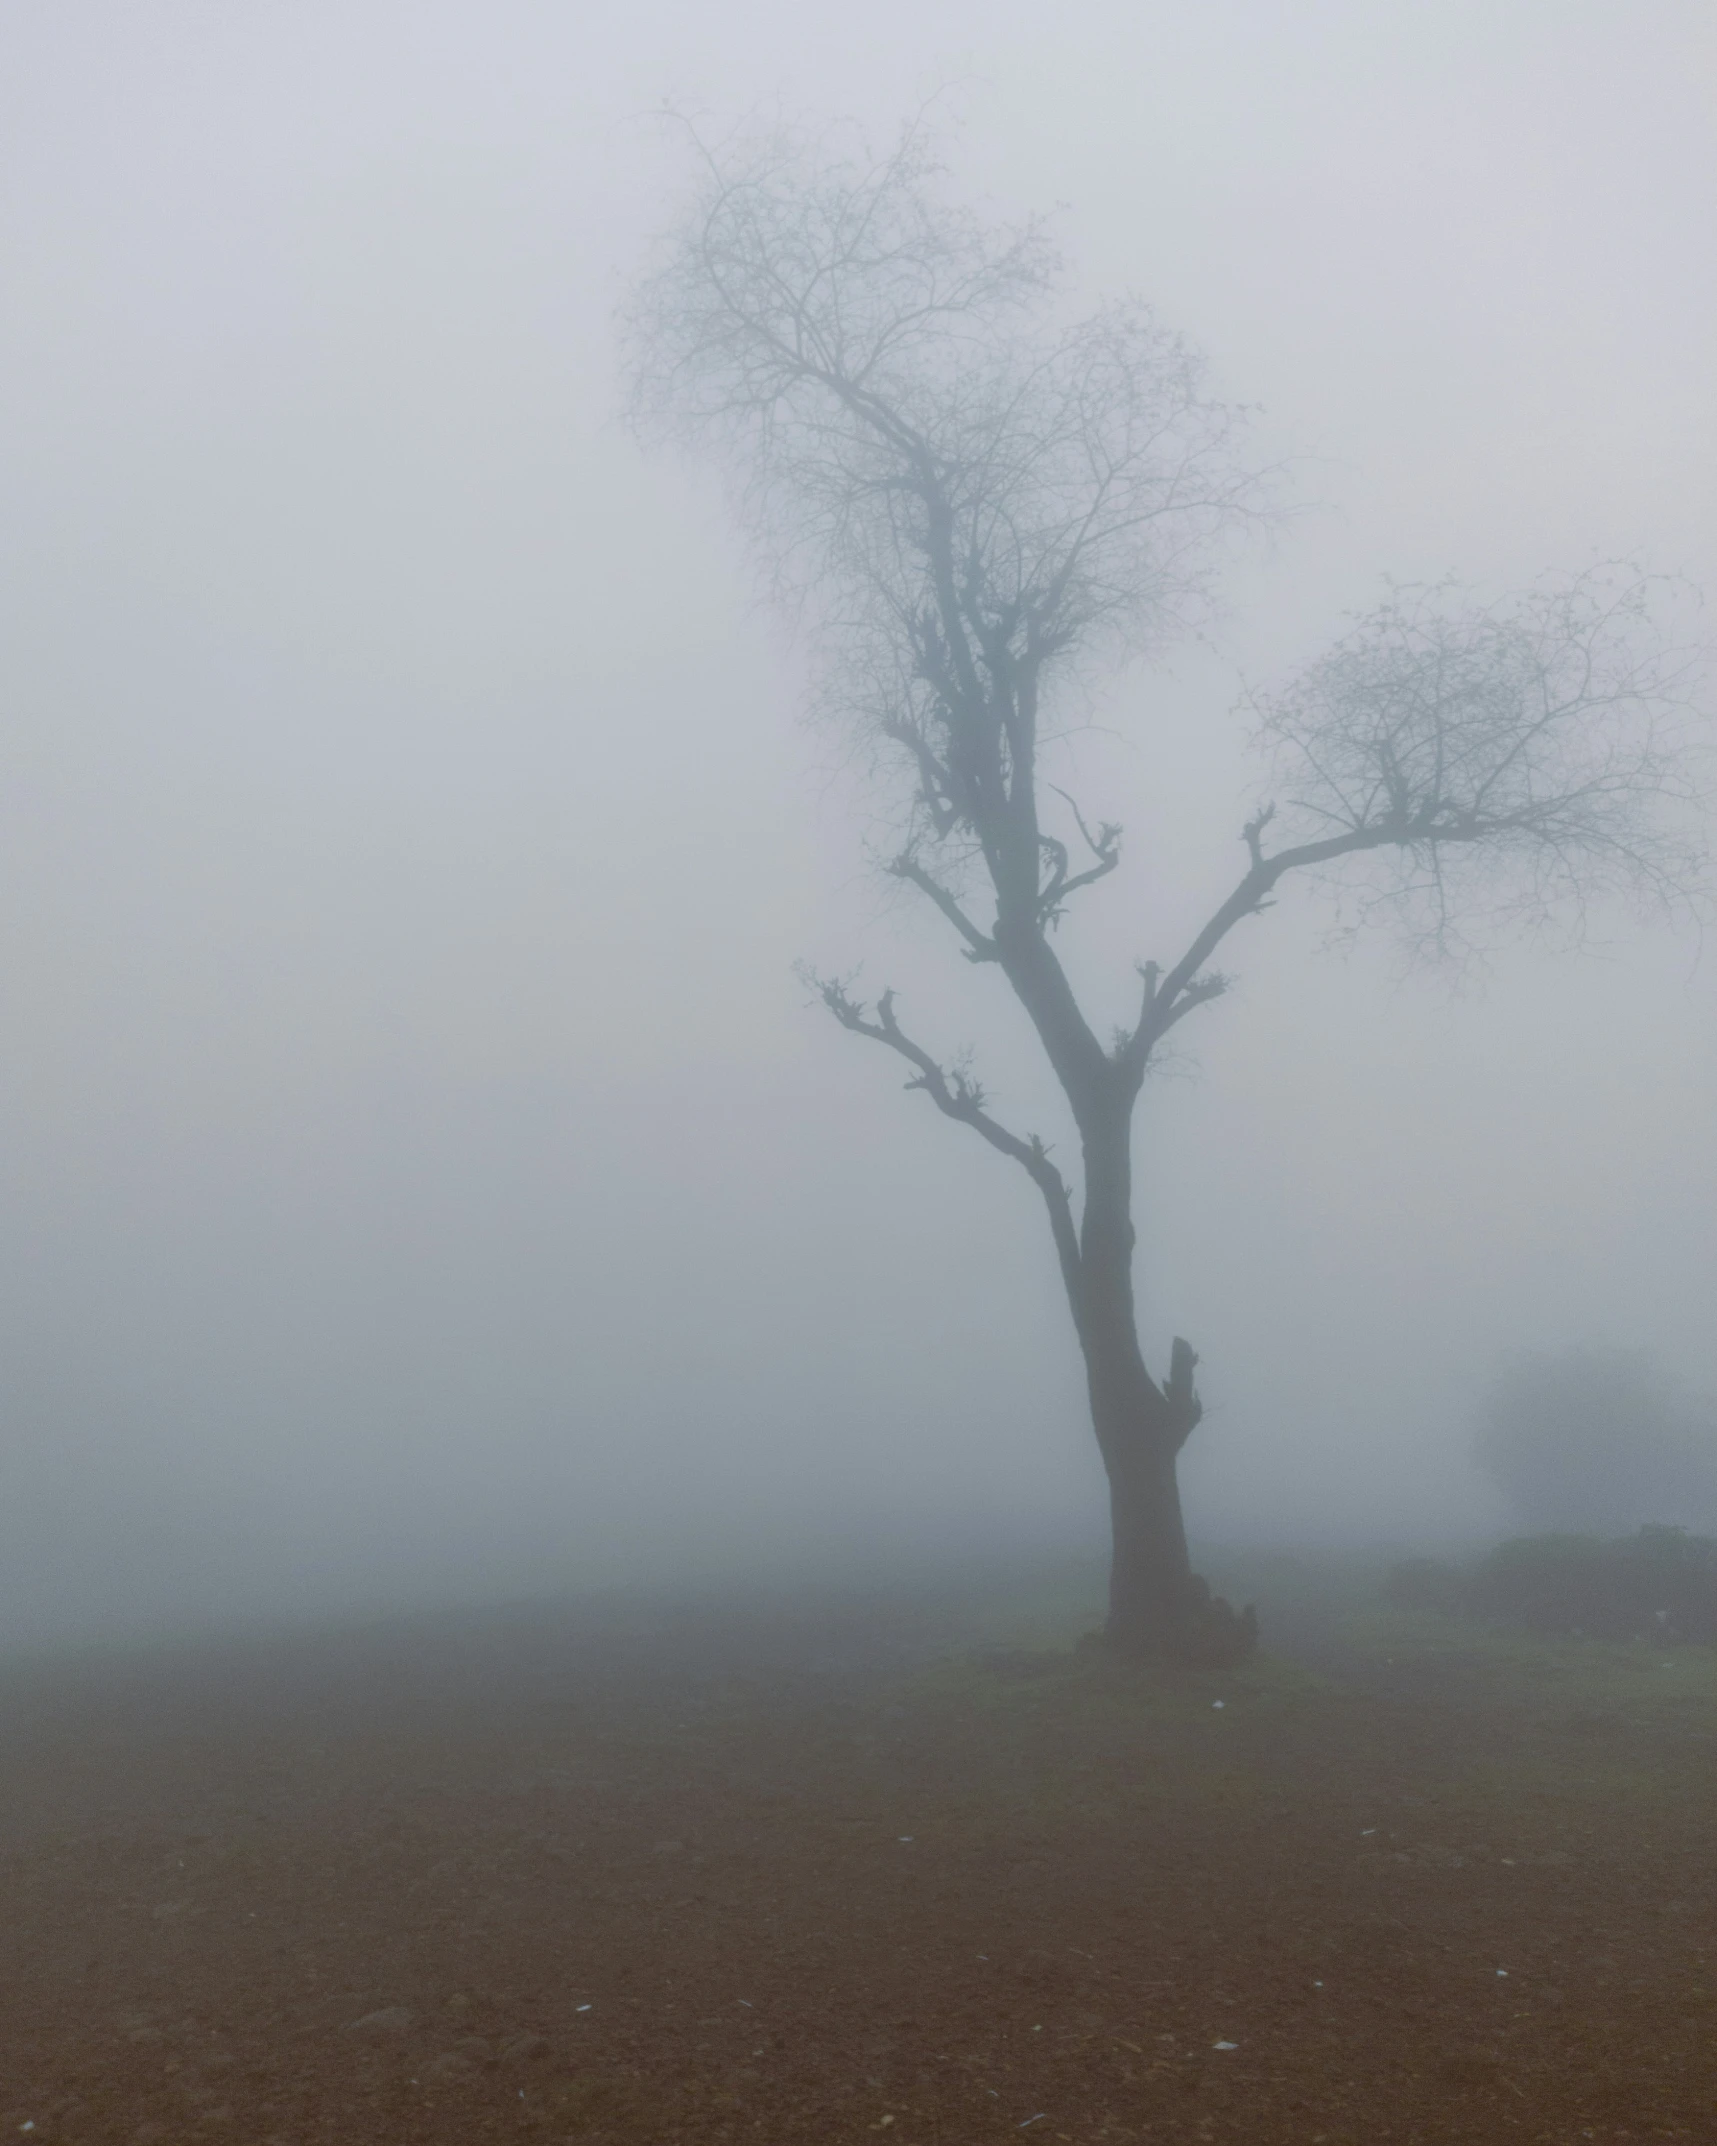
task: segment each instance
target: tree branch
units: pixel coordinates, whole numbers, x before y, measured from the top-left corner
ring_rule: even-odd
[[[1117,823],[1102,822],[1094,835],[1085,822],[1075,801],[1059,786],[1049,785],[1068,804],[1084,841],[1096,861],[1092,866],[1076,874],[1071,873],[1067,846],[1054,837],[1039,834],[1040,847],[1049,854],[1054,864],[1050,879],[1039,894],[1039,914],[1041,921],[1053,923],[1061,912],[1066,896],[1111,874],[1119,866],[1121,829]]]
[[[1155,963],[1145,964],[1146,989],[1139,1022],[1118,1053],[1118,1061],[1141,1079],[1154,1045],[1194,1007],[1224,994],[1230,979],[1217,973],[1204,974],[1204,966],[1236,924],[1270,906],[1274,887],[1288,872],[1334,861],[1341,857],[1390,846],[1483,840],[1490,831],[1482,826],[1433,825],[1389,819],[1316,842],[1302,844],[1267,857],[1262,851],[1261,834],[1274,809],[1268,807],[1243,828],[1243,838],[1254,861],[1240,882],[1198,933],[1181,959],[1164,975]]]
[[[992,936],[984,932],[969,918],[951,893],[932,877],[909,850],[898,855],[887,868],[890,874],[917,886],[948,919],[966,942],[966,958],[974,962],[994,962],[1000,957]]]
[[[884,734],[912,755],[918,767],[920,799],[938,837],[946,837],[956,825],[960,815],[951,794],[952,779],[949,770],[937,756],[915,724],[902,717],[884,718],[881,726]]]
[[[1102,861],[1113,858],[1118,862],[1118,845],[1123,831],[1119,823],[1101,822],[1095,836],[1091,833],[1076,802],[1070,794],[1056,785],[1048,785],[1066,803],[1073,815],[1082,837],[1095,857]]]
[[[1197,1354],[1183,1337],[1176,1336],[1172,1343],[1169,1375],[1163,1392],[1170,1408],[1172,1429],[1177,1450],[1184,1445],[1204,1415],[1203,1404],[1195,1390],[1194,1375],[1199,1359]]]
[[[893,989],[884,991],[870,1015],[840,980],[821,978],[806,970],[805,977],[843,1027],[893,1050],[915,1069],[907,1089],[924,1091],[943,1115],[976,1131],[994,1149],[1022,1166],[1043,1196],[1064,1278],[1071,1289],[1079,1280],[1081,1257],[1069,1190],[1040,1136],[1021,1138],[1005,1128],[986,1110],[984,1089],[959,1067],[947,1072],[930,1054],[903,1033],[895,1015]]]

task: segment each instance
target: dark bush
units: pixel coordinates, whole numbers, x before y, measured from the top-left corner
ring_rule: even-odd
[[[1630,1536],[1606,1541],[1593,1536],[1547,1535],[1512,1539],[1464,1569],[1418,1559],[1394,1568],[1385,1584],[1385,1597],[1398,1607],[1473,1615],[1545,1633],[1574,1634],[1622,1641],[1640,1638],[1717,1643],[1717,1540],[1662,1526],[1647,1526]]]
[[[1674,1513],[1695,1526],[1717,1526],[1717,1404],[1684,1393],[1644,1350],[1572,1348],[1557,1355],[1524,1358],[1499,1371],[1483,1404],[1474,1452],[1502,1495],[1505,1517],[1519,1532],[1610,1535]]]
[[[1545,1534],[1506,1540],[1465,1574],[1465,1602],[1470,1613],[1541,1632],[1580,1632],[1588,1636],[1631,1638],[1639,1626],[1621,1610],[1627,1592],[1620,1584],[1620,1561],[1610,1558],[1608,1544],[1593,1535]]]

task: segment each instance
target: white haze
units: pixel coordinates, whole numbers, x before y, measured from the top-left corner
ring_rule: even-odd
[[[1018,1174],[900,1090],[899,1070],[806,1005],[795,958],[889,983],[939,1046],[970,1042],[1006,1116],[1058,1130],[1015,1017],[934,928],[882,899],[862,855],[879,804],[799,722],[799,658],[754,591],[712,481],[636,451],[618,426],[610,312],[685,178],[664,97],[722,127],[754,110],[857,115],[881,134],[942,85],[962,184],[1005,214],[1057,204],[1082,289],[1140,288],[1211,356],[1315,510],[1235,570],[1227,644],[1115,682],[1065,763],[1093,810],[1128,822],[1131,869],[1089,899],[1076,964],[1101,995],[1227,889],[1250,772],[1230,710],[1240,687],[1309,655],[1392,574],[1503,586],[1629,548],[1715,588],[1713,17],[1693,0],[1269,5],[1264,0],[709,6],[14,0],[0,29],[0,591],[5,747],[0,767],[0,1638],[43,1636],[734,1567],[784,1570],[959,1545],[1096,1538],[1102,1490],[1042,1219]],[[1210,1409],[1185,1469],[1191,1524],[1202,1537],[1453,1539],[1492,1517],[1465,1453],[1472,1398],[1501,1351],[1641,1343],[1695,1386],[1717,1387],[1713,975],[1694,934],[1597,918],[1601,951],[1561,958],[1503,945],[1483,983],[1398,977],[1386,946],[1330,957],[1317,898],[1297,892],[1235,946],[1242,989],[1184,1029],[1191,1064],[1147,1091],[1140,1146],[1148,1331],[1194,1338]]]

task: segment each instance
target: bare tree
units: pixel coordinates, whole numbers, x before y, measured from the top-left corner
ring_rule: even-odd
[[[1040,751],[1081,675],[1195,627],[1227,534],[1264,510],[1264,486],[1241,452],[1242,417],[1211,395],[1202,361],[1137,303],[1113,304],[1069,323],[1059,311],[1060,261],[1041,226],[994,230],[951,201],[919,129],[883,158],[786,137],[701,156],[699,191],[627,313],[638,424],[722,451],[777,589],[809,619],[821,652],[824,704],[901,774],[900,841],[888,868],[941,915],[968,961],[994,967],[1025,1011],[1070,1107],[1083,1165],[1076,1193],[1041,1139],[1000,1123],[976,1078],[908,1033],[891,990],[868,1004],[839,981],[819,980],[822,1001],[845,1027],[906,1061],[915,1090],[1025,1171],[1043,1201],[1086,1369],[1092,1420],[1111,1488],[1113,1551],[1108,1634],[1118,1644],[1216,1661],[1246,1652],[1254,1634],[1191,1573],[1176,1477],[1177,1457],[1200,1418],[1193,1349],[1177,1338],[1164,1377],[1146,1368],[1135,1300],[1131,1125],[1146,1073],[1168,1032],[1227,988],[1215,961],[1232,931],[1267,907],[1285,875],[1363,860],[1362,900],[1397,904],[1426,942],[1452,944],[1478,906],[1539,920],[1609,882],[1670,897],[1685,889],[1694,859],[1663,810],[1683,793],[1670,726],[1681,680],[1651,632],[1645,583],[1595,575],[1543,587],[1509,605],[1465,611],[1450,591],[1400,592],[1256,714],[1275,765],[1275,799],[1246,820],[1238,880],[1176,960],[1141,962],[1134,1017],[1106,1042],[1076,999],[1053,938],[1073,902],[1121,865],[1121,829],[1062,798],[1040,774]]]

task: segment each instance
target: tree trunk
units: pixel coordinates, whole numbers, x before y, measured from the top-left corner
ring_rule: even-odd
[[[1118,1650],[1218,1668],[1245,1659],[1256,1647],[1256,1617],[1250,1607],[1239,1616],[1192,1571],[1177,1480],[1178,1453],[1203,1413],[1192,1382],[1197,1358],[1185,1340],[1175,1339],[1168,1378],[1161,1386],[1148,1373],[1139,1342],[1133,1280],[1129,1096],[1123,1109],[1106,1111],[1087,1128],[1084,1145],[1086,1195],[1074,1312],[1086,1366],[1093,1425],[1111,1488],[1112,1556],[1106,1640]]]
[[[1193,1579],[1176,1474],[1176,1456],[1161,1443],[1140,1438],[1131,1451],[1108,1461],[1112,1547],[1106,1638],[1127,1653],[1174,1652],[1192,1594]]]
[[[1257,1619],[1251,1605],[1238,1614],[1192,1570],[1177,1479],[1178,1451],[1197,1419],[1198,1405],[1191,1388],[1192,1351],[1178,1339],[1166,1391],[1144,1377],[1139,1406],[1117,1417],[1110,1383],[1091,1377],[1093,1417],[1109,1480],[1112,1548],[1106,1642],[1128,1655],[1166,1658],[1192,1667],[1226,1668],[1245,1660],[1257,1649]],[[1176,1374],[1184,1368],[1184,1397]]]

